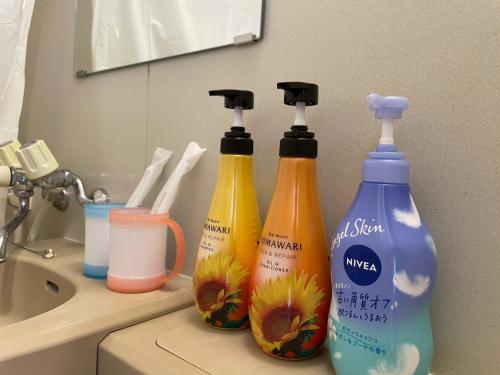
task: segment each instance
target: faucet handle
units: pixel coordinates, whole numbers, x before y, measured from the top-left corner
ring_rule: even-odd
[[[0,165],[0,187],[7,187],[12,186],[13,182],[13,176],[11,167],[3,165]]]
[[[59,165],[49,148],[43,140],[36,140],[23,145],[17,150],[17,154],[27,177],[31,180],[36,180],[50,174],[59,168]]]
[[[6,166],[13,167],[17,169],[21,169],[22,167],[21,163],[16,154],[17,151],[21,146],[20,142],[16,139],[16,140],[4,142],[5,143],[0,144],[0,165]]]

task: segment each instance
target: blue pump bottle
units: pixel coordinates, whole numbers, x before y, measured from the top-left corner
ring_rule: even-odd
[[[402,97],[387,97],[371,94],[368,98],[370,109],[374,111],[376,118],[382,120],[382,136],[375,152],[370,152],[363,166],[363,178],[354,202],[338,228],[332,242],[332,300],[329,317],[329,344],[330,356],[338,375],[428,375],[432,361],[433,345],[429,313],[429,304],[436,277],[436,250],[432,237],[419,215],[411,195],[408,183],[409,165],[403,153],[397,151],[393,138],[393,121],[402,117],[402,111],[408,108],[408,100]]]

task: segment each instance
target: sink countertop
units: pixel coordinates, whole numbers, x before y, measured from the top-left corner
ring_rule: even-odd
[[[284,374],[288,375],[299,374],[304,375],[335,374],[328,355],[326,348],[311,359],[300,361],[286,361],[272,358],[262,352],[255,342],[249,329],[234,331],[222,331],[211,328],[203,324],[194,308],[190,307],[110,334],[99,346],[98,374],[103,375],[112,375],[118,373],[122,375],[155,374],[163,374],[167,372],[174,374],[205,374],[218,375],[235,373],[242,374]]]
[[[260,350],[254,339],[250,330],[224,331],[209,327],[202,322],[193,305],[192,306],[146,322],[114,332],[106,337],[99,346],[98,375],[134,375],[145,374],[152,375],[169,373],[175,375],[193,374],[218,375],[234,374],[245,375],[262,374],[285,375],[335,375],[335,371],[331,363],[326,345],[313,358],[299,361],[289,361],[272,358]]]
[[[38,241],[29,247],[37,249],[53,247],[56,257],[48,260],[12,245],[8,249],[8,262],[19,260],[31,263],[50,270],[74,284],[76,289],[75,295],[65,303],[43,314],[15,323],[0,327],[0,363],[4,361],[81,339],[97,333],[110,332],[157,317],[193,304],[191,279],[182,276],[172,281],[161,290],[139,294],[122,294],[113,292],[107,289],[105,280],[96,280],[83,277],[82,270],[84,245],[65,239]]]

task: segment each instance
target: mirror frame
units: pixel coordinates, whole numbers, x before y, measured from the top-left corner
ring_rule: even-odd
[[[261,20],[259,34],[261,35],[249,34],[251,33],[236,36],[232,44],[226,44],[218,46],[170,56],[161,57],[130,64],[118,66],[112,68],[89,72],[89,71],[82,69],[79,70],[77,66],[78,56],[79,56],[76,39],[78,34],[79,21],[78,14],[78,3],[86,0],[75,0],[74,23],[74,42],[73,71],[76,78],[84,78],[92,75],[104,73],[126,68],[133,67],[154,62],[200,53],[233,46],[235,47],[244,45],[253,44],[263,39],[264,31],[264,25],[266,17],[266,0],[260,0],[262,12],[261,13]]]

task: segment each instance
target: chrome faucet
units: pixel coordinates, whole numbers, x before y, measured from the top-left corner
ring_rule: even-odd
[[[34,188],[33,183],[24,176],[17,174],[14,168],[11,168],[11,176],[10,186],[12,186],[11,190],[18,199],[19,200],[17,213],[0,229],[0,263],[7,261],[6,254],[7,245],[11,232],[12,234],[22,222],[26,218],[30,211],[29,207],[30,197],[34,195]],[[0,167],[1,168],[9,168],[11,167]]]
[[[88,195],[86,194],[83,182],[79,176],[68,170],[64,169],[59,169],[58,164],[55,159],[52,167],[47,167],[48,163],[43,164],[44,158],[40,166],[34,165],[36,161],[31,155],[25,157],[17,151],[22,168],[17,168],[5,165],[0,165],[0,186],[6,187],[10,187],[9,192],[18,198],[18,209],[16,213],[5,225],[0,228],[0,263],[7,261],[7,244],[10,236],[24,220],[30,212],[30,199],[34,194],[35,187],[42,189],[42,197],[52,201],[54,206],[58,209],[63,211],[68,207],[70,194],[69,190],[72,186],[77,200],[80,205],[108,202],[109,196],[105,189],[99,188],[94,190]],[[49,157],[53,157],[48,148],[42,150],[45,154],[50,153]],[[20,148],[32,147],[35,144],[32,142]],[[42,146],[46,147],[45,142]],[[34,157],[40,157],[35,154]]]

